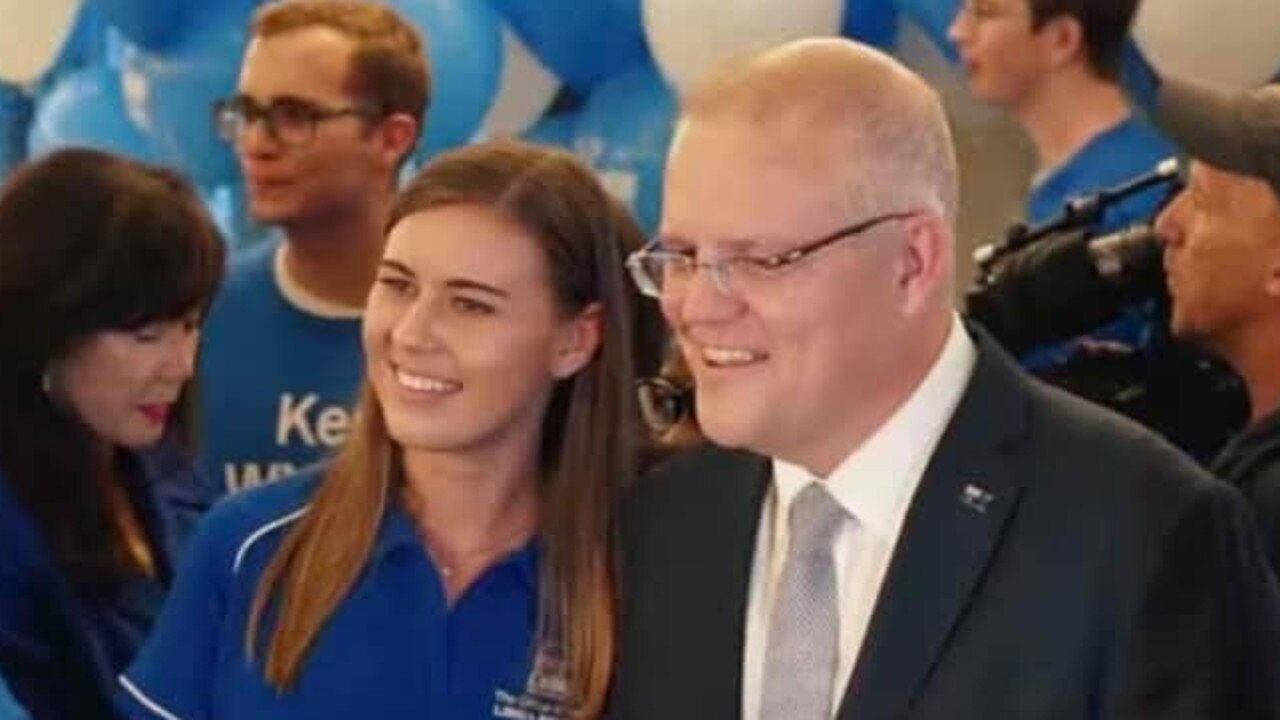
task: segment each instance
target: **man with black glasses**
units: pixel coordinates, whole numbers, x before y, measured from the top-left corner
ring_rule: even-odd
[[[220,132],[234,145],[244,174],[250,212],[256,220],[279,227],[279,240],[249,247],[233,259],[226,283],[208,321],[200,366],[203,444],[208,466],[229,492],[273,480],[314,461],[346,436],[351,405],[362,374],[359,325],[362,307],[383,248],[383,228],[400,167],[419,136],[429,97],[429,75],[421,41],[413,27],[381,4],[352,1],[290,0],[265,6],[255,19],[236,94],[218,104],[216,118]]]
[[[941,103],[929,86],[887,56],[843,39],[816,39],[789,44],[735,65],[686,97],[666,168],[663,214],[657,238],[628,262],[641,290],[659,301],[693,374],[699,426],[712,445],[673,458],[637,484],[624,507],[620,654],[612,710],[618,720],[741,718],[745,720],[1191,719],[1275,720],[1280,714],[1280,599],[1241,496],[1141,427],[1031,379],[979,329],[962,323],[953,306],[956,161]]]

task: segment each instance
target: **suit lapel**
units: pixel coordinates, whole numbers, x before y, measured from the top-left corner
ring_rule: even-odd
[[[731,453],[724,472],[719,473],[713,502],[703,506],[712,510],[699,518],[698,523],[720,528],[710,533],[702,530],[695,535],[703,540],[687,548],[690,572],[696,580],[690,631],[699,638],[685,660],[687,672],[698,678],[707,695],[707,704],[693,704],[705,708],[715,717],[741,716],[742,672],[746,615],[750,579],[762,504],[770,482],[770,466],[767,458],[743,453]]]
[[[1012,450],[1026,431],[1027,401],[1020,377],[1008,359],[980,335],[978,359],[970,383],[933,456],[912,501],[852,677],[841,705],[839,719],[901,717],[928,677],[998,545],[1000,534],[1016,503],[1020,488]]]

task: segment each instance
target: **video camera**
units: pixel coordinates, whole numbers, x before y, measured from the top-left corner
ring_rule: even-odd
[[[1035,227],[1013,225],[1003,240],[980,247],[974,254],[978,273],[965,298],[966,314],[989,330],[1001,345],[1016,356],[1085,336],[1137,307],[1149,307],[1149,340],[1140,347],[1081,342],[1062,364],[1036,372],[1041,378],[1072,393],[1108,407],[1155,430],[1196,458],[1206,462],[1241,427],[1249,408],[1241,380],[1226,365],[1197,348],[1170,338],[1168,326],[1169,300],[1165,284],[1162,249],[1150,218],[1120,231],[1099,235],[1096,230],[1108,208],[1116,202],[1153,187],[1166,187],[1170,198],[1183,188],[1176,159],[1168,159],[1149,172],[1114,187],[1072,199],[1058,217]]]
[[[973,253],[979,274],[966,295],[966,312],[991,332],[1009,351],[1019,355],[1037,346],[1076,337],[1116,317],[1121,310],[1144,300],[1164,297],[1165,291],[1161,249],[1150,220],[1111,234],[1098,236],[1094,233],[1107,209],[1114,203],[1153,187],[1166,186],[1171,196],[1182,188],[1176,159],[1168,159],[1148,173],[1114,187],[1071,199],[1060,216],[1030,229],[1022,223],[1011,227],[1003,240],[982,246]]]

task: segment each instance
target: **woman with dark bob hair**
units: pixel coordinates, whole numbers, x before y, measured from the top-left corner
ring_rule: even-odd
[[[116,675],[132,660],[164,600],[180,546],[215,492],[194,469],[189,448],[188,400],[200,321],[222,278],[225,250],[220,234],[189,184],[174,173],[89,149],[60,150],[15,171],[0,191],[0,549],[0,670],[17,698],[37,720],[111,718]]]
[[[328,467],[230,497],[206,517],[155,631],[121,683],[136,704],[128,716],[140,720],[169,719],[599,717],[611,682],[616,614],[615,511],[621,485],[632,475],[639,417],[633,389],[635,296],[625,277],[622,257],[644,239],[626,208],[604,190],[591,171],[570,153],[506,141],[464,147],[435,157],[396,199],[389,218],[386,248],[362,318],[366,380],[348,440]]]

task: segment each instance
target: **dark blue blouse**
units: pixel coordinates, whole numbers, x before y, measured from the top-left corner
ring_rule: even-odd
[[[74,589],[55,562],[46,540],[30,513],[18,503],[6,479],[0,476],[0,610],[0,672],[16,698],[36,720],[84,720],[119,716],[112,707],[117,675],[132,661],[160,610],[167,591],[168,577],[197,521],[216,496],[215,487],[173,448],[166,446],[140,456],[141,476],[130,480],[130,496],[136,499],[138,516],[151,543],[159,578],[139,576],[125,582],[109,595],[90,597]]]

